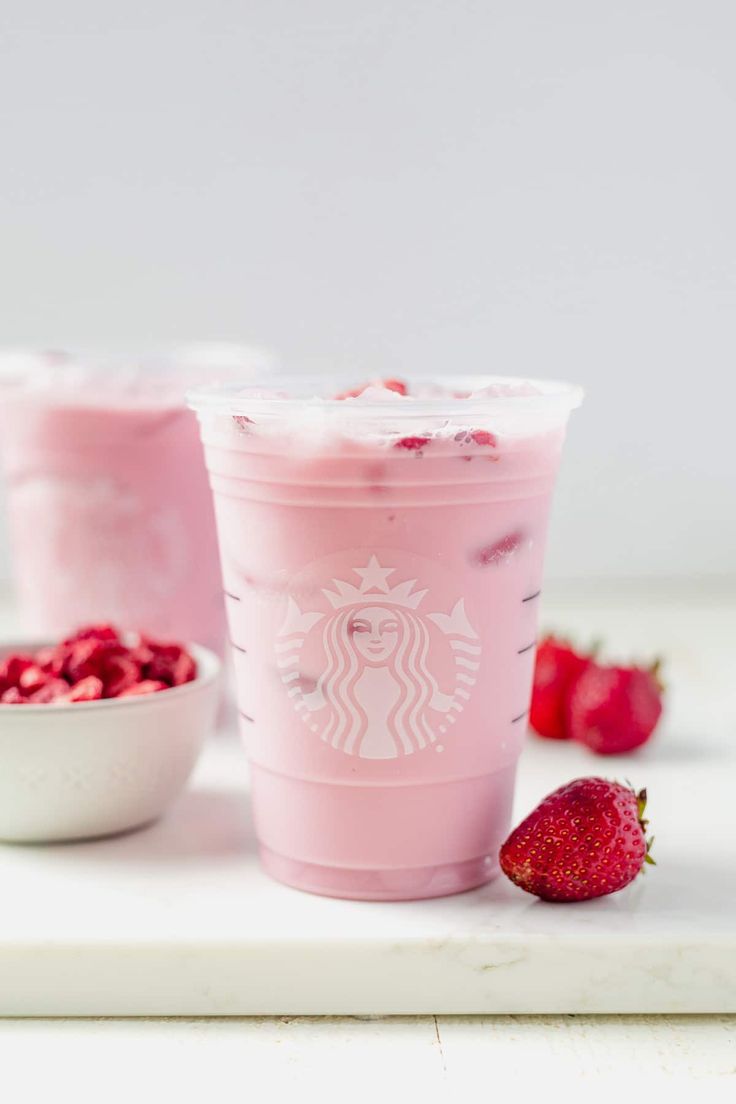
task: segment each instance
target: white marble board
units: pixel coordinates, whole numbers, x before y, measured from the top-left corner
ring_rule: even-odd
[[[591,637],[604,633],[616,649],[666,653],[671,685],[669,715],[656,741],[635,757],[603,761],[574,746],[545,743],[531,736],[521,764],[516,811],[521,816],[545,793],[576,775],[602,773],[648,786],[657,865],[621,894],[590,903],[564,906],[540,903],[503,880],[465,895],[425,902],[376,904],[320,899],[272,883],[258,869],[248,807],[246,765],[235,740],[214,738],[189,791],[164,821],[144,831],[107,841],[52,847],[0,847],[0,1016],[389,1014],[412,1013],[736,1012],[736,699],[732,685],[729,646],[736,617],[735,596],[599,595],[574,592],[547,603],[545,620]]]

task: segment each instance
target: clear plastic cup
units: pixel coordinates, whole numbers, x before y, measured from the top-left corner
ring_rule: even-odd
[[[253,808],[263,866],[277,879],[310,892],[361,899],[410,899],[454,893],[482,884],[496,874],[498,848],[508,830],[516,769],[529,705],[548,511],[569,412],[582,401],[580,389],[562,383],[455,377],[410,383],[410,396],[372,387],[356,398],[324,398],[341,390],[334,379],[281,378],[268,390],[236,386],[197,389],[188,396],[198,414],[214,498],[242,729],[251,763]]]
[[[27,633],[44,638],[64,635],[83,622],[107,620],[162,636],[200,642],[222,653],[226,637],[213,509],[196,421],[184,401],[184,391],[193,383],[266,369],[265,355],[232,348],[226,371],[222,367],[222,348],[192,346],[172,354],[135,358],[18,351],[0,355],[0,452],[6,479],[6,512],[22,624]]]

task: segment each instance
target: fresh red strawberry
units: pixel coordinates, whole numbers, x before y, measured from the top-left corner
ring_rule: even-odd
[[[567,699],[572,687],[590,664],[590,657],[577,653],[568,642],[550,635],[540,642],[537,650],[530,713],[530,722],[533,729],[541,736],[552,739],[567,739],[570,734],[567,729],[566,714]]]
[[[580,901],[613,893],[629,884],[641,870],[646,862],[653,863],[648,853],[650,845],[645,836],[647,822],[643,816],[646,803],[646,790],[636,794],[631,788],[600,778],[580,778],[552,792],[512,833],[500,849],[500,862],[503,872],[520,888],[545,900],[560,902]]]
[[[566,727],[569,735],[599,754],[618,754],[628,752],[642,745],[650,738],[661,716],[663,687],[658,678],[659,663],[651,668],[604,666],[591,662],[571,688],[566,705]]]

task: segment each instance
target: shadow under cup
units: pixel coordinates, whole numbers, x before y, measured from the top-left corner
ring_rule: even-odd
[[[378,900],[425,898],[459,892],[487,882],[496,874],[498,849],[509,829],[516,766],[526,728],[549,506],[569,411],[581,401],[578,389],[565,385],[486,379],[434,381],[425,398],[310,399],[335,390],[334,381],[278,380],[279,394],[229,387],[199,389],[189,395],[199,417],[214,499],[242,730],[251,764],[254,816],[263,866],[277,879],[304,890],[342,897]],[[459,386],[470,395],[461,401],[454,393]]]

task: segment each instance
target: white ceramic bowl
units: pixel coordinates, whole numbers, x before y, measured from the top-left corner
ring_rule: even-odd
[[[58,705],[0,705],[0,840],[16,842],[50,842],[97,837],[139,827],[158,818],[185,786],[205,739],[213,728],[218,705],[220,661],[212,652],[196,645],[189,648],[197,663],[197,678],[181,686],[143,696]],[[27,644],[0,647],[0,655],[27,648]]]

